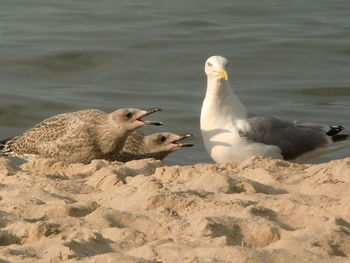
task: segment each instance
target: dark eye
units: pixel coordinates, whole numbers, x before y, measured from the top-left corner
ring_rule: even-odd
[[[161,136],[159,140],[162,142],[165,142],[166,141],[166,137],[165,136]]]
[[[125,116],[125,117],[129,119],[134,115],[130,112],[128,112]]]
[[[209,62],[207,62],[207,65],[210,67],[212,67],[212,64]]]

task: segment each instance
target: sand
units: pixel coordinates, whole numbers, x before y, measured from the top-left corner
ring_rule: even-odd
[[[188,166],[164,166],[163,162],[150,159],[140,160],[123,163],[95,160],[86,165],[80,164],[63,165],[42,159],[16,166],[6,158],[0,158],[0,263],[11,262],[126,262],[206,262],[350,262],[350,158],[315,165],[290,163],[286,161],[254,157],[238,165],[199,164]]]

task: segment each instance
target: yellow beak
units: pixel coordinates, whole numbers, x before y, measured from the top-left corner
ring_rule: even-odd
[[[223,70],[219,71],[219,75],[222,79],[227,80],[228,80],[228,74],[226,70],[225,69],[221,69]]]

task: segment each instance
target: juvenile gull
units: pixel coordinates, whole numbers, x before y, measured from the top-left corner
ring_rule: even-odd
[[[119,152],[123,147],[126,139],[129,134],[136,129],[146,125],[161,125],[160,122],[142,120],[142,117],[161,110],[158,108],[154,108],[146,110],[142,110],[133,108],[123,108],[115,111],[109,114],[97,109],[91,109],[68,113],[61,114],[48,118],[19,136],[6,141],[2,150],[4,154],[18,157],[29,160],[37,158],[51,158],[57,161],[61,161],[69,163],[74,163],[78,162],[87,163],[94,159],[103,158],[112,152]]]
[[[173,152],[179,149],[186,147],[192,147],[194,144],[184,143],[177,143],[180,141],[193,135],[189,133],[183,135],[179,135],[169,132],[160,132],[149,135],[144,135],[138,131],[133,131],[127,138],[123,148],[121,151],[115,154],[111,154],[107,159],[114,161],[128,162],[129,161],[138,159],[151,158],[162,160],[168,155]]]
[[[205,62],[205,70],[207,77],[207,88],[205,98],[202,105],[200,125],[204,144],[212,159],[219,163],[230,162],[239,162],[248,157],[256,155],[275,158],[280,158],[302,162],[317,156],[340,149],[342,147],[333,143],[345,140],[350,138],[348,134],[339,134],[344,128],[341,126],[331,126],[323,124],[309,123],[295,123],[283,121],[272,117],[258,116],[250,113],[247,109],[236,96],[230,85],[227,72],[228,60],[220,56],[212,56]]]

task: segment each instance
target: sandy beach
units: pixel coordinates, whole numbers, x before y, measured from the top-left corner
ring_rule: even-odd
[[[0,262],[189,262],[349,262],[350,250],[350,158],[315,165],[290,163],[285,161],[254,157],[239,165],[198,164],[189,166],[166,166],[160,161],[146,159],[122,163],[94,160],[89,165],[53,163],[48,160],[39,160],[16,166],[6,158],[0,158]]]

